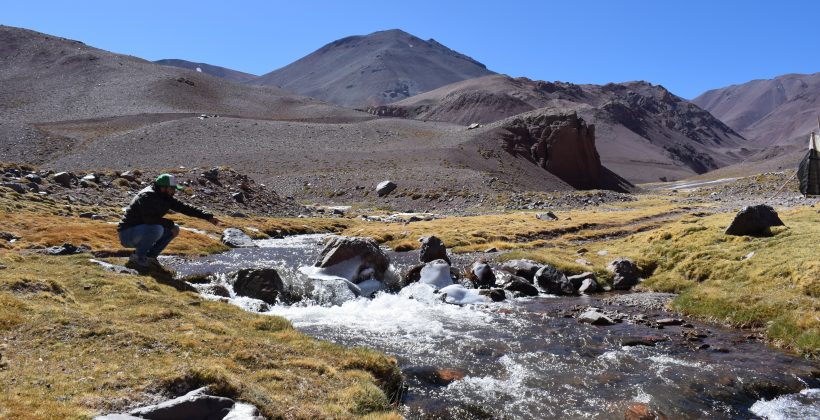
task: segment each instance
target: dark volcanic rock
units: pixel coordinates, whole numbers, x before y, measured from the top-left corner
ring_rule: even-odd
[[[560,271],[556,268],[550,265],[545,265],[536,272],[534,279],[535,284],[543,291],[550,294],[559,295],[574,295],[576,290],[568,279],[565,274]]]
[[[59,185],[65,188],[70,188],[74,179],[75,179],[74,175],[68,172],[60,172],[53,175],[52,180]]]
[[[315,264],[316,267],[325,268],[331,267],[346,261],[356,258],[360,259],[356,277],[350,280],[356,283],[357,278],[362,276],[367,277],[368,271],[372,269],[372,276],[378,280],[383,281],[385,272],[388,270],[390,262],[389,258],[374,240],[370,238],[358,237],[335,237],[326,244]]]
[[[611,272],[614,274],[612,285],[613,289],[624,290],[629,289],[640,282],[640,276],[637,267],[633,261],[625,258],[618,258],[610,263],[607,268]]]
[[[3,187],[8,188],[20,194],[24,194],[28,192],[28,188],[24,185],[18,183],[6,182],[2,182],[4,183],[0,183],[0,187]]]
[[[276,270],[271,268],[264,268],[262,269],[243,269],[229,274],[228,278],[234,289],[237,295],[250,297],[262,300],[267,303],[271,304],[275,304],[277,299],[284,291],[284,286],[282,281]]]
[[[472,280],[476,287],[482,289],[493,287],[496,281],[496,277],[492,269],[488,264],[479,261],[473,264],[470,270],[470,280]]]
[[[516,276],[512,275],[503,285],[503,289],[525,296],[536,296],[539,294],[538,289],[525,279],[521,277]]]
[[[493,302],[505,301],[506,295],[503,289],[483,289],[479,291],[480,295],[489,297]]]
[[[440,259],[445,261],[449,264],[451,264],[450,260],[447,256],[447,251],[445,246],[439,238],[434,236],[420,238],[421,246],[419,257],[420,262],[425,263]]]
[[[502,264],[501,269],[515,276],[523,278],[532,284],[536,272],[543,266],[532,260],[521,260],[510,260]]]
[[[770,227],[777,226],[785,226],[775,210],[771,207],[767,205],[758,205],[754,206],[748,206],[739,211],[730,225],[725,232],[726,234],[739,236],[748,235],[757,236],[770,234]]]

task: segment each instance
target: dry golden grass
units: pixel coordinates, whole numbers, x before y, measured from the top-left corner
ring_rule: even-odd
[[[701,218],[689,216],[651,231],[609,241],[599,241],[583,245],[591,251],[583,257],[593,263],[592,269],[567,263],[574,260],[576,247],[544,249],[511,253],[504,258],[529,258],[555,264],[568,271],[589,270],[604,274],[606,264],[617,256],[633,258],[648,278],[641,287],[655,290],[681,293],[673,303],[675,308],[691,315],[737,326],[763,329],[774,344],[811,356],[820,355],[820,262],[817,251],[817,240],[820,236],[820,216],[815,209],[803,208],[779,213],[789,228],[775,228],[771,237],[736,237],[722,234],[734,215],[725,213]],[[601,250],[609,251],[607,256],[596,255]],[[743,258],[753,252],[751,258]]]
[[[681,215],[676,207],[664,201],[641,206],[633,203],[630,207],[602,210],[577,210],[556,213],[560,220],[550,221],[536,219],[536,212],[520,212],[463,217],[451,217],[407,224],[365,223],[356,223],[342,232],[346,235],[368,236],[397,250],[417,249],[420,245],[418,239],[423,236],[436,235],[454,252],[464,252],[477,251],[493,247],[500,249],[522,249],[561,245],[568,243],[630,234],[658,226]]]
[[[126,251],[119,243],[115,224],[121,215],[121,210],[113,208],[69,206],[59,204],[50,199],[31,194],[22,195],[0,188],[0,230],[17,234],[23,239],[11,245],[0,240],[0,248],[23,249],[58,245],[68,242],[77,246],[86,245],[94,251],[121,253]],[[261,217],[239,218],[219,216],[223,222],[219,227],[204,220],[174,214],[167,217],[183,227],[194,229],[200,232],[182,230],[178,238],[174,239],[166,250],[165,254],[198,255],[209,254],[228,250],[219,240],[224,227],[238,227],[253,237],[266,237],[272,235],[337,232],[352,226],[356,222],[349,219],[304,218],[265,218]],[[78,217],[83,211],[109,215],[108,221],[92,220]]]
[[[394,360],[364,349],[348,349],[309,338],[293,330],[285,319],[253,314],[228,304],[201,300],[195,293],[181,293],[145,277],[106,273],[80,256],[63,257],[23,256],[13,251],[0,251],[0,263],[9,267],[0,271],[0,326],[3,361],[8,365],[0,370],[0,383],[4,384],[0,399],[0,417],[13,419],[80,418],[123,409],[146,400],[149,393],[178,393],[207,384],[220,394],[256,404],[268,418],[346,418],[369,415],[385,418],[399,418],[391,412],[390,396],[398,390],[401,375]]]

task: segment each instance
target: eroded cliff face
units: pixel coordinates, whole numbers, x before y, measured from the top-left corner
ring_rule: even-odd
[[[604,171],[595,144],[595,132],[594,125],[589,125],[574,112],[557,114],[543,113],[531,114],[514,119],[503,125],[501,139],[503,149],[516,156],[522,157],[538,165],[578,189],[588,189],[601,188],[604,183]]]

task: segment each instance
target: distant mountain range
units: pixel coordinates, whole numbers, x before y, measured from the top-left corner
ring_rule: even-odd
[[[406,209],[440,206],[465,208],[502,192],[569,190],[580,188],[630,188],[628,183],[601,165],[591,131],[577,116],[542,112],[493,127],[471,130],[455,124],[380,117],[292,93],[276,87],[237,83],[202,72],[159,64],[90,47],[82,43],[24,29],[0,26],[0,161],[30,163],[57,170],[136,169],[165,170],[169,168],[228,165],[257,179],[285,196],[308,200],[355,202],[377,201],[373,187],[388,178],[400,186],[389,202]],[[527,151],[523,157],[510,144],[531,147],[546,139],[537,136],[555,131],[554,145],[561,153],[561,162]],[[535,133],[519,144],[510,133],[523,123]],[[562,124],[562,128],[543,126],[545,120]]]
[[[561,112],[574,111],[596,127],[597,147],[604,165],[633,181],[644,182],[662,179],[677,179],[709,171],[741,160],[745,140],[730,128],[700,108],[672,94],[661,86],[654,86],[644,81],[602,85],[576,85],[571,83],[534,81],[524,78],[513,78],[503,75],[492,75],[455,83],[388,105],[370,108],[370,112],[379,115],[452,122],[461,124],[493,122],[512,115],[540,108],[549,108]]]
[[[757,153],[745,159],[742,165],[728,168],[723,172],[743,174],[765,171],[786,169],[796,167],[805,152],[808,142],[808,134],[812,131],[818,131],[818,115],[820,115],[820,73],[812,74],[789,74],[766,80],[754,80],[746,83],[708,91],[691,101],[704,108],[740,133],[749,140],[749,147],[760,149]]]
[[[755,144],[764,147],[779,144],[818,129],[817,118],[820,113],[820,73],[812,74],[789,74],[766,80],[754,80],[746,83],[708,91],[692,100],[692,102],[705,109],[734,129]]]
[[[432,39],[426,41],[400,30],[395,29],[373,33],[365,36],[351,36],[329,43],[316,51],[284,67],[261,76],[249,83],[264,85],[272,85],[301,94],[344,106],[363,107],[390,103],[458,81],[493,74],[486,66],[467,56],[452,50]]]
[[[200,72],[232,81],[237,82],[244,82],[252,80],[259,76],[205,63],[199,63],[178,59],[163,59],[161,60],[154,61],[154,63],[168,66],[183,68]]]
[[[259,77],[218,66],[172,59],[154,63],[89,47],[82,43],[18,28],[0,27],[0,160],[60,164],[117,166],[121,164],[148,165],[154,159],[167,167],[189,159],[210,164],[231,163],[267,179],[300,173],[303,177],[285,178],[288,191],[301,191],[300,179],[311,179],[310,185],[335,182],[314,175],[330,168],[340,173],[354,167],[374,167],[354,175],[389,178],[393,168],[412,183],[424,183],[422,178],[412,174],[411,156],[453,187],[476,181],[495,170],[474,157],[495,155],[484,150],[514,144],[537,147],[553,129],[539,124],[549,120],[586,129],[579,152],[585,154],[584,167],[606,166],[598,174],[616,173],[633,182],[682,179],[716,169],[757,162],[790,166],[795,152],[804,149],[803,137],[813,128],[820,105],[820,75],[791,75],[710,91],[689,102],[647,81],[592,85],[539,81],[496,74],[480,63],[433,40],[425,41],[397,29],[338,40],[283,68]],[[514,171],[499,175],[513,189],[569,188],[598,182],[578,174],[570,176],[566,166],[540,162],[533,153],[529,163],[516,162]],[[216,125],[213,132],[198,130],[197,116],[202,113],[231,119],[234,125]],[[515,143],[516,124],[531,126],[527,141]],[[562,159],[568,159],[572,137],[562,131]],[[316,160],[316,152],[325,148],[335,159]],[[542,173],[561,166],[562,180]],[[489,129],[466,131],[466,124],[486,124]],[[624,184],[612,177],[600,186]],[[174,145],[168,154],[157,147],[162,144]],[[127,154],[129,149],[140,150],[138,157]],[[461,170],[451,166],[452,162],[461,162]]]

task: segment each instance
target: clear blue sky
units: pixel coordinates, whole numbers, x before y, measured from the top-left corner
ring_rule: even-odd
[[[820,31],[815,23],[820,17],[820,1],[651,1],[645,0],[623,1],[424,1],[208,1],[18,1],[4,1],[0,8],[0,24],[22,27],[81,41],[99,48],[149,59],[177,58],[219,65],[260,75],[285,65],[338,38],[397,27],[424,39],[432,38],[487,65],[489,69],[514,76],[579,83],[598,83],[643,80],[662,85],[684,98],[692,98],[705,90],[788,73],[820,73]]]

